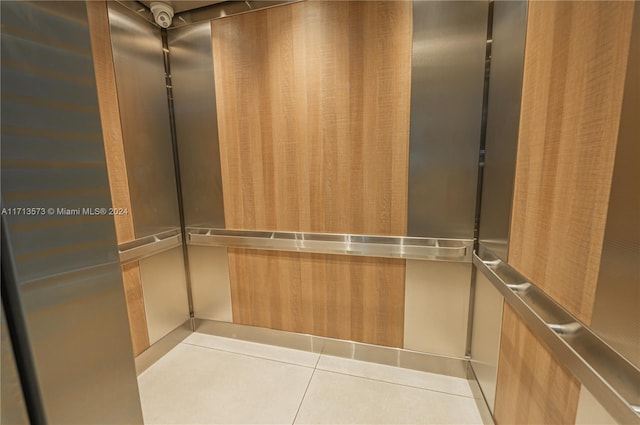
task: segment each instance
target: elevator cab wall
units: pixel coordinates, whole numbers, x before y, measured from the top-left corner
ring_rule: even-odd
[[[176,177],[170,127],[161,30],[133,11],[116,2],[89,2],[94,41],[94,56],[103,66],[97,70],[102,119],[111,130],[105,139],[105,145],[119,247],[121,268],[127,299],[128,314],[135,354],[139,355],[174,330],[185,326],[189,319],[189,309],[185,269],[183,256]]]
[[[329,234],[442,238],[471,247],[473,242],[485,67],[488,2],[319,2],[294,3],[180,26],[168,30],[185,218],[188,233],[213,235],[223,230],[307,232]],[[471,275],[470,261],[428,261],[242,249],[193,243],[196,238],[187,238],[195,318],[244,324],[410,349],[463,358],[466,348]]]

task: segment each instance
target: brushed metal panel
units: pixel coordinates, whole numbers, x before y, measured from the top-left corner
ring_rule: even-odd
[[[186,281],[182,249],[178,247],[168,251],[166,251],[140,261],[140,267],[150,344],[154,344],[189,318],[189,312],[186,285]]]
[[[26,315],[29,336],[48,423],[143,423],[136,379],[113,221],[111,216],[82,214],[82,208],[107,208],[111,206],[85,2],[46,2],[1,2],[2,42],[2,208],[32,207],[44,210],[44,215],[5,215],[15,259],[17,275]],[[66,213],[78,209],[77,215]]]
[[[135,359],[136,372],[139,375],[151,366],[175,347],[192,333],[191,319],[189,319],[159,340],[147,349],[138,355]]]
[[[180,164],[185,226],[225,228],[219,146],[211,32],[210,22],[204,22],[169,31],[168,36],[171,64],[174,107]]]
[[[404,348],[417,351],[450,356],[461,357],[465,355],[468,316],[471,271],[471,265],[463,263],[449,263],[413,260],[406,260],[405,304],[404,335]]]
[[[495,399],[500,343],[503,303],[504,299],[487,278],[481,273],[476,273],[476,278],[471,351],[471,361],[478,383],[490,409],[493,414]]]
[[[142,423],[140,404],[120,268],[118,263],[109,263],[103,265],[62,274],[23,284],[23,298],[26,312],[31,312],[27,318],[46,412],[50,423],[78,424],[97,423]]]
[[[413,51],[412,60],[410,151],[408,198],[408,235],[451,238],[474,238],[474,233],[479,152],[481,135],[487,29],[488,2],[482,1],[475,2],[415,1],[413,9]]]
[[[577,410],[575,425],[609,425],[618,423],[606,410],[588,390],[584,386],[581,387]]]
[[[172,145],[165,77],[163,51],[160,29],[116,2],[108,2],[112,46],[124,147],[136,239],[176,228],[180,226]]]
[[[524,1],[494,1],[493,6],[493,17],[490,78],[487,114],[482,200],[480,218],[479,239],[503,260],[507,260],[508,245],[515,172],[515,167],[518,139],[524,58],[527,10],[528,3]]]
[[[0,410],[0,423],[20,425],[30,423],[21,386],[11,341],[6,323],[4,311],[0,308],[1,312],[0,345],[1,365],[0,372],[0,399],[2,403]]]
[[[29,280],[67,271],[70,263],[77,267],[88,267],[115,260],[115,252],[109,248],[115,243],[112,217],[65,213],[80,208],[107,208],[111,206],[98,108],[90,43],[88,36],[86,7],[72,2],[38,2],[34,3],[2,2],[1,73],[2,103],[2,136],[1,181],[2,206],[10,211],[5,214],[11,234],[17,269],[20,280]],[[12,208],[34,207],[39,214],[11,213]]]
[[[602,338],[640,369],[640,284],[640,191],[637,186],[640,181],[640,144],[637,139],[640,132],[640,122],[637,115],[640,110],[640,48],[640,5],[636,4],[634,14],[627,72],[618,138],[601,260],[591,323],[592,329]]]
[[[488,404],[487,400],[485,398],[472,365],[472,363],[468,363],[467,377],[473,396],[475,402],[480,414],[482,421],[483,425],[494,425],[495,423],[493,419],[492,413]]]
[[[191,281],[194,304],[194,314],[196,318],[232,322],[231,288],[230,287],[227,248],[214,247],[189,246],[189,265],[191,273]]]

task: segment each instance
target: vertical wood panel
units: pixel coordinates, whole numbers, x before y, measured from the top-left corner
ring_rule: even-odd
[[[509,263],[585,323],[590,322],[603,240],[629,48],[633,2],[531,2],[529,8],[529,17],[523,85],[522,104],[509,254]]]
[[[633,2],[530,2],[528,18],[519,138],[509,252],[509,263],[585,323],[590,323],[601,255],[629,50]],[[552,355],[509,307],[504,309],[495,408],[497,423],[575,423],[580,384]]]
[[[140,270],[138,262],[127,264],[122,266],[122,270],[127,308],[134,354],[136,356],[148,348],[150,344],[147,326]]]
[[[574,424],[580,388],[580,383],[570,372],[560,365],[556,359],[546,347],[519,318],[517,313],[506,303],[504,305],[496,398],[494,414],[498,424]]]
[[[395,235],[406,235],[412,26],[411,2],[318,2],[298,3],[217,20],[212,23],[213,50],[226,227],[230,228]],[[403,346],[404,261],[320,255],[228,250],[234,322],[392,346]]]
[[[229,249],[229,263],[232,286],[232,301],[234,322],[238,323],[376,344],[401,347],[403,343],[404,297],[405,260],[278,252],[237,249]]]
[[[410,2],[303,2],[213,21],[212,26],[216,88],[226,223],[228,228],[402,235],[406,233],[412,19]]]
[[[128,215],[113,215],[118,243],[126,242],[135,239],[130,197],[117,92],[113,62],[107,6],[105,1],[87,1],[87,6],[98,98],[112,203],[115,208],[127,208]],[[134,355],[138,354],[149,347],[149,343],[139,267],[137,262],[122,267],[124,288]]]

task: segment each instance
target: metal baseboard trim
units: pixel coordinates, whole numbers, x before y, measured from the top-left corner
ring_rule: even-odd
[[[192,327],[191,319],[189,319],[156,342],[135,358],[135,366],[137,375],[139,375],[151,366],[162,357],[175,347],[193,332]]]
[[[380,364],[468,379],[467,359],[437,355],[390,347],[379,346],[352,341],[342,340],[278,330],[195,318],[195,332],[224,337],[300,350]]]
[[[467,377],[474,399],[484,425],[495,425],[495,421],[490,409],[489,405],[485,397],[474,370],[472,362],[468,362]]]

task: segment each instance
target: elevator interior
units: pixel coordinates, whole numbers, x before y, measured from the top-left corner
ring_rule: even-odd
[[[23,322],[32,364],[41,409],[51,423],[142,423],[136,376],[194,331],[415,369],[470,379],[485,422],[578,422],[593,410],[620,423],[638,421],[640,362],[638,311],[638,247],[637,128],[639,6],[623,2],[583,4],[463,1],[310,1],[174,2],[173,25],[161,30],[146,2],[2,2],[2,180],[3,236],[3,322]],[[9,397],[14,367],[3,324],[3,418],[25,417],[21,401]],[[25,361],[18,358],[16,375],[24,373]],[[15,294],[4,291],[8,281],[15,282]],[[10,213],[21,208],[37,209],[31,214]],[[583,43],[576,36],[595,27]],[[546,369],[535,380],[530,368]]]

